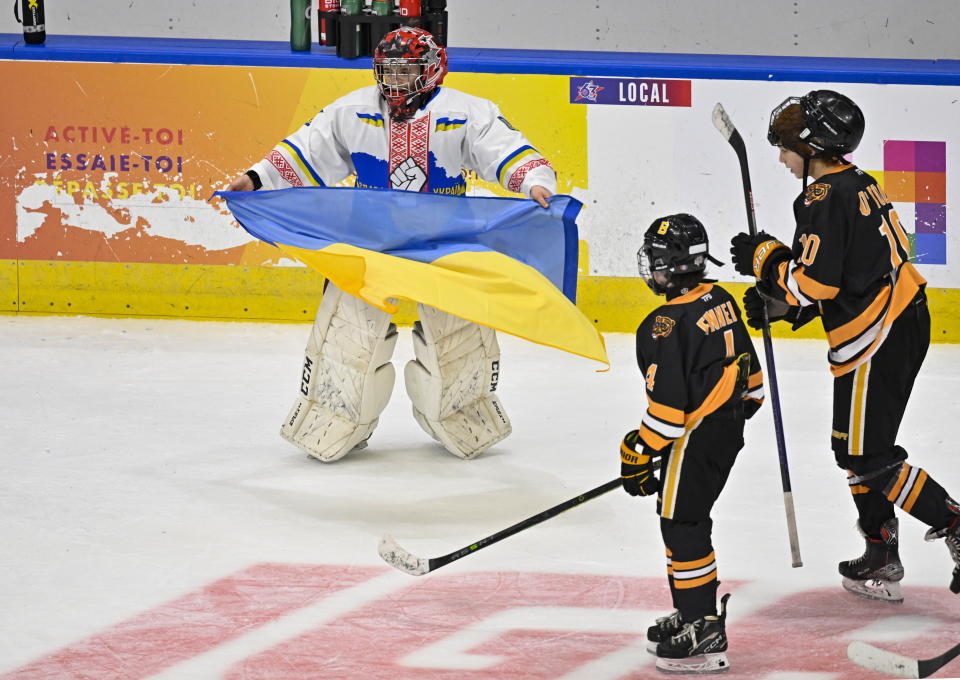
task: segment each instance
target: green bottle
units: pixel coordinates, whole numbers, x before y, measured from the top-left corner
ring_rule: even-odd
[[[338,38],[337,55],[347,58],[355,58],[361,55],[361,27],[360,20],[363,14],[364,6],[363,0],[341,0],[341,11],[344,17],[357,17],[353,20],[343,19],[340,26],[340,34]]]
[[[372,6],[373,14],[379,16],[389,16],[393,14],[393,7],[394,3],[393,0],[372,0]]]
[[[311,22],[310,17],[312,0],[291,0],[290,4],[291,8],[291,20],[290,43],[291,49],[295,51],[309,51],[311,47]]]

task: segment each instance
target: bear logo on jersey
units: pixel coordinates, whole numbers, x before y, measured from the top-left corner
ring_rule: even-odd
[[[674,319],[658,315],[655,318],[652,330],[652,337],[657,338],[659,337],[664,338],[668,337],[671,333],[676,323]]]
[[[826,198],[831,188],[831,185],[826,183],[816,183],[807,188],[804,198],[804,203],[806,207],[809,207],[812,203]]]

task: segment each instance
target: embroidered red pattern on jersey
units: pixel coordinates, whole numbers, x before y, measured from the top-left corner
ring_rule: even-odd
[[[431,124],[431,113],[427,114],[415,120],[404,122],[390,121],[389,157],[389,176],[408,158],[412,158],[427,176],[427,180],[420,189],[421,192],[429,192],[429,144]]]
[[[276,169],[279,173],[281,177],[294,187],[299,187],[303,186],[303,182],[296,173],[292,166],[286,160],[281,153],[276,150],[272,150],[266,158]]]
[[[543,158],[539,158],[528,162],[520,166],[513,174],[508,184],[508,190],[516,193],[520,192],[522,184],[529,171],[537,167],[544,166],[552,167],[547,159]]]

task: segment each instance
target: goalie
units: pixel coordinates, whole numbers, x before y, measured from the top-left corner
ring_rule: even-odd
[[[465,170],[474,171],[482,178],[529,197],[545,208],[556,189],[556,176],[550,164],[501,114],[493,102],[440,86],[447,72],[447,54],[430,33],[418,28],[403,27],[387,34],[376,49],[373,63],[376,85],[359,89],[333,102],[227,187],[232,191],[332,185],[355,173],[357,187],[459,195],[466,194]],[[327,283],[306,350],[298,396],[281,428],[281,436],[321,462],[334,462],[349,452],[366,446],[391,395],[396,373],[390,362],[398,334],[389,314]],[[449,452],[465,460],[475,457],[510,434],[511,424],[496,393],[500,367],[500,352],[495,331],[420,303],[413,333],[415,356],[403,373],[417,423]]]

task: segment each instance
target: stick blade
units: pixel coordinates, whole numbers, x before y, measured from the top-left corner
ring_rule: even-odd
[[[428,573],[430,569],[428,559],[417,557],[400,546],[390,535],[382,537],[378,547],[378,552],[381,558],[392,567],[409,574],[418,576]]]
[[[714,108],[712,114],[712,122],[725,139],[729,140],[736,129],[721,103],[717,103]]]
[[[847,656],[853,662],[865,668],[901,678],[920,678],[918,661],[889,651],[878,648],[870,644],[859,641],[849,643],[847,650]]]

